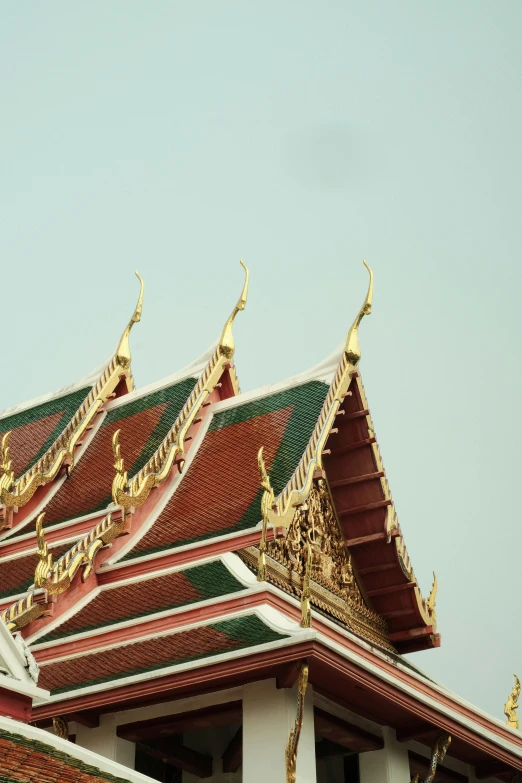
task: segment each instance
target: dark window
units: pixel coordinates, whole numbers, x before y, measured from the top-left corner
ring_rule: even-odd
[[[359,783],[359,770],[358,755],[354,753],[353,755],[345,756],[344,761],[344,779],[345,783]]]
[[[181,783],[182,779],[182,774],[181,770],[149,754],[146,747],[136,743],[135,770],[161,783]]]

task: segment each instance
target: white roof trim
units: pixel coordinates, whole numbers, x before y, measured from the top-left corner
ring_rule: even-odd
[[[106,404],[105,409],[110,411],[155,392],[159,390],[180,382],[190,377],[198,378],[201,374],[211,357],[217,345],[217,340],[200,356],[195,360],[180,370],[166,377],[113,400]]]
[[[103,372],[110,360],[110,357],[108,360],[84,377],[76,382],[64,387],[57,391],[40,396],[19,404],[0,410],[0,419],[17,414],[23,411],[72,393],[80,389],[86,387],[93,386]]]

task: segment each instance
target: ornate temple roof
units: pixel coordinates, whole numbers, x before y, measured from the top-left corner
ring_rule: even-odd
[[[0,609],[10,629],[22,631],[42,668],[41,682],[55,700],[106,689],[193,661],[297,643],[293,630],[281,631],[280,612],[296,623],[307,582],[312,615],[384,653],[394,655],[438,645],[433,593],[426,602],[420,594],[397,520],[359,372],[358,326],[371,307],[373,282],[342,350],[301,376],[241,395],[234,366],[233,320],[247,302],[248,270],[245,285],[218,341],[191,366],[143,390],[133,390],[128,333],[141,314],[141,298],[115,354],[102,373],[59,394],[12,411],[0,421],[0,432],[12,431],[5,441],[2,483],[6,525],[0,537]],[[17,505],[19,477],[39,464],[40,475],[27,502]],[[312,559],[306,569],[306,546]]]

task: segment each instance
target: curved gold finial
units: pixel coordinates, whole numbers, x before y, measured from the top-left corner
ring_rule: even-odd
[[[241,295],[225,325],[221,336],[219,345],[221,353],[228,358],[232,357],[235,347],[232,330],[232,326],[235,318],[238,312],[244,310],[247,301],[247,297],[249,280],[249,272],[248,268],[240,258],[240,263],[243,267],[245,271],[245,279]]]
[[[142,308],[144,285],[143,280],[137,270],[135,273],[140,283],[140,291],[137,304],[133,314],[126,328],[123,333],[116,351],[116,359],[118,363],[123,369],[127,369],[130,365],[131,359],[129,341],[129,337],[133,324],[138,322],[141,320]]]
[[[371,313],[373,293],[373,273],[370,267],[364,258],[363,262],[369,273],[370,279],[367,294],[364,302],[348,333],[345,348],[345,353],[348,360],[353,366],[357,365],[361,357],[361,354],[358,337],[358,328],[364,316]]]
[[[507,725],[514,729],[519,730],[520,726],[519,719],[517,711],[519,706],[518,700],[521,692],[521,684],[518,676],[514,673],[515,683],[511,693],[504,707],[504,713],[508,719],[507,721]]]
[[[128,486],[128,478],[127,473],[125,470],[124,461],[121,455],[121,449],[119,441],[120,428],[114,432],[112,439],[112,445],[114,457],[114,464],[115,474],[112,485],[112,497],[115,504],[120,505],[122,497]]]

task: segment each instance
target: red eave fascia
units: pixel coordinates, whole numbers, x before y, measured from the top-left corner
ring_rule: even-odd
[[[386,495],[382,484],[386,482],[384,471],[376,458],[377,442],[373,431],[369,425],[369,412],[358,373],[354,373],[349,393],[344,399],[334,427],[327,441],[323,460],[327,479],[346,544],[350,552],[364,596],[370,606],[388,621],[391,640],[401,653],[440,646],[440,637],[422,615],[419,605],[420,596],[416,582],[408,578],[401,567],[397,550],[397,541],[402,535],[399,527],[388,530],[388,514],[394,512],[391,497]]]
[[[138,577],[174,567],[187,564],[229,552],[236,551],[259,544],[261,536],[261,530],[257,529],[240,535],[223,536],[219,539],[209,539],[189,548],[169,550],[163,553],[158,553],[153,557],[139,558],[114,565],[98,571],[97,576],[99,585],[114,584],[126,579]],[[271,528],[267,533],[267,542],[275,539],[275,531]]]
[[[495,759],[517,770],[522,770],[522,758],[437,709],[416,699],[414,694],[410,694],[323,645],[320,641],[308,640],[291,645],[199,667],[195,666],[181,672],[138,682],[43,705],[33,710],[33,720],[38,721],[60,713],[65,716],[85,710],[108,712],[211,692],[270,677],[275,677],[285,664],[306,659],[310,668],[310,682],[317,691],[342,704],[343,700],[341,693],[357,687],[364,691],[378,694],[387,703],[391,703],[407,713],[411,720],[426,721],[438,729],[450,733],[454,740],[465,744],[473,753]],[[490,722],[448,697],[444,698],[426,684],[423,689],[431,699],[476,722],[483,728],[503,739],[522,747],[522,739]],[[386,725],[386,714],[378,717]],[[409,678],[418,689],[419,683],[413,678]]]

